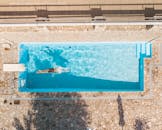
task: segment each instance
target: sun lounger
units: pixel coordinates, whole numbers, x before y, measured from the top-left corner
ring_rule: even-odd
[[[20,72],[25,71],[25,65],[23,64],[3,64],[3,71],[14,72]]]

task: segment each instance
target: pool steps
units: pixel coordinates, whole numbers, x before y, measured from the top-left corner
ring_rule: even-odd
[[[144,44],[137,44],[136,47],[136,56],[139,60],[141,54],[142,55],[145,57],[151,57],[151,43],[146,43]]]
[[[146,53],[146,44],[141,44],[141,53],[144,54]]]
[[[147,44],[146,45],[146,55],[149,56],[151,55],[151,44],[149,43]]]
[[[140,57],[140,48],[141,48],[140,44],[137,44],[136,47],[136,56],[138,60]]]

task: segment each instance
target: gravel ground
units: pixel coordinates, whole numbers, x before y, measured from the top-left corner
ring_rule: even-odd
[[[81,26],[77,27],[38,27],[0,28],[0,35],[1,39],[7,39],[14,42],[12,50],[6,51],[1,48],[0,63],[0,95],[1,93],[0,102],[0,130],[89,130],[144,130],[148,129],[153,130],[162,130],[162,125],[161,121],[162,117],[162,85],[161,81],[162,75],[162,67],[160,64],[160,44],[162,40],[160,37],[153,41],[153,59],[145,59],[145,91],[137,93],[43,93],[33,93],[29,94],[25,93],[19,93],[17,90],[17,74],[5,73],[2,72],[2,63],[16,63],[18,59],[17,53],[18,55],[17,47],[18,43],[24,41],[62,41],[148,41],[162,34],[161,27],[156,26],[147,31],[145,26],[96,26],[98,27],[90,26]],[[59,97],[58,100],[36,100],[41,97]],[[35,100],[28,100],[24,100],[25,97],[35,97]],[[12,83],[11,77],[15,82],[15,86]],[[79,100],[72,100],[75,96]],[[62,96],[66,100],[60,100]],[[152,83],[150,90],[150,79]],[[150,77],[150,72],[151,70],[152,76]],[[19,96],[19,100],[15,99]],[[86,98],[84,97],[94,97],[92,98]],[[15,78],[13,79],[13,74]]]

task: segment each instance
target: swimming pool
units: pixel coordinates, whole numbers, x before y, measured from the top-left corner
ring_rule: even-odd
[[[152,56],[152,43],[137,42],[139,43],[111,43],[107,42],[103,43],[60,43],[21,43],[19,47],[19,63],[25,64],[27,71],[19,73],[19,91],[24,92],[68,92],[91,91],[144,91],[144,59]],[[60,66],[68,69],[71,71],[60,74],[54,73],[37,74],[36,71],[46,69],[60,67]]]

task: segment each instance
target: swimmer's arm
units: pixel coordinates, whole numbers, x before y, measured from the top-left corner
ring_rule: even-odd
[[[68,68],[64,68],[63,71],[66,72],[70,72],[70,69]]]
[[[49,69],[45,69],[47,70],[39,70],[35,73],[39,74],[48,73],[49,71]]]

